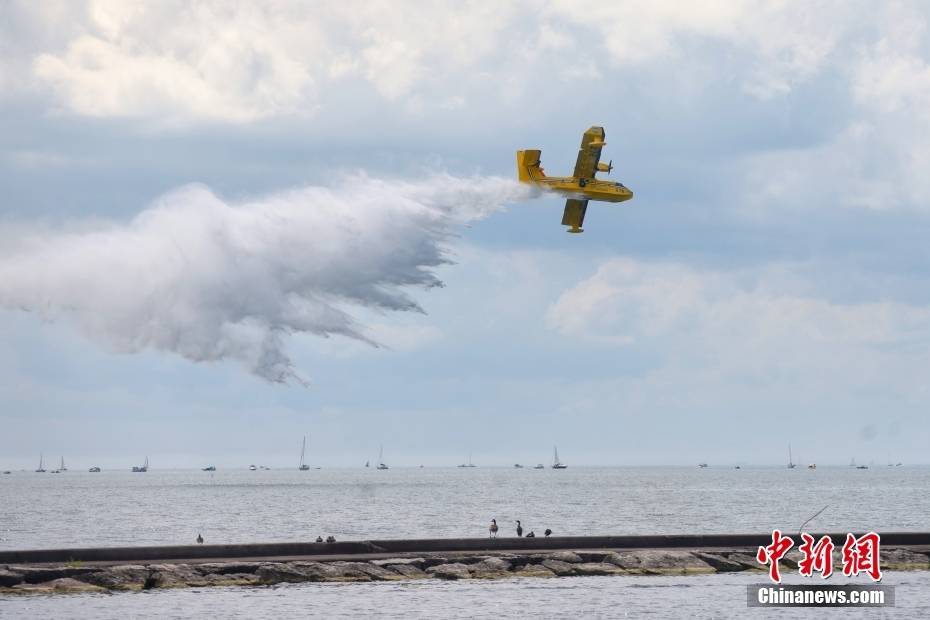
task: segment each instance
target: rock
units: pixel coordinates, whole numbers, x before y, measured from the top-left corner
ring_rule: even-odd
[[[148,567],[152,572],[144,585],[145,589],[154,587],[158,588],[181,587],[189,586],[194,587],[201,587],[211,584],[200,571],[188,565],[180,564],[149,565]]]
[[[20,573],[7,570],[0,570],[0,587],[11,587],[19,584],[24,581],[23,575]]]
[[[288,563],[268,563],[260,566],[255,573],[256,578],[262,583],[269,585],[280,583],[300,583],[314,580],[311,572],[301,567],[298,567]]]
[[[223,574],[213,574],[205,575],[204,578],[208,585],[213,586],[243,586],[260,585],[260,580],[255,574],[247,573],[225,573]]]
[[[527,564],[512,574],[517,576],[528,577],[556,577],[556,573],[540,564]]]
[[[195,565],[194,568],[203,575],[244,574],[253,574],[265,563],[261,562],[215,562]]]
[[[373,560],[369,563],[379,566],[386,566],[408,565],[413,566],[419,569],[422,569],[425,563],[424,558],[391,558],[389,559]]]
[[[622,574],[627,572],[612,563],[583,562],[583,563],[571,565],[575,575],[579,575],[592,576],[601,575]]]
[[[105,588],[90,584],[71,578],[59,578],[41,585],[47,586],[57,593],[81,593],[106,592]]]
[[[366,577],[370,580],[380,581],[391,580],[395,580],[401,578],[398,574],[384,567],[382,567],[366,562],[334,562],[329,565],[340,571],[341,575],[352,579],[362,580]]]
[[[452,561],[449,558],[437,556],[423,558],[423,562],[420,568],[424,571],[431,567],[449,563]]]
[[[746,566],[738,562],[733,561],[716,554],[700,552],[694,552],[694,556],[702,560],[711,566],[718,572],[737,572],[746,570]]]
[[[387,568],[394,571],[405,578],[412,579],[427,578],[428,574],[412,564],[396,564],[387,566]]]
[[[759,563],[754,555],[749,554],[747,553],[738,552],[734,553],[730,553],[724,554],[727,560],[743,565],[747,570],[766,571],[767,567]]]
[[[582,563],[583,559],[576,553],[569,551],[559,551],[546,554],[543,558],[547,559],[551,559],[569,563]]]
[[[606,558],[608,562],[622,568],[634,571],[638,570],[654,574],[710,573],[715,571],[712,566],[688,552],[679,550],[651,549],[627,551],[612,554]]]
[[[12,566],[7,569],[23,576],[23,582],[36,584],[47,582],[62,578],[72,578],[98,571],[99,569],[95,568],[59,566],[55,567]]]
[[[542,566],[551,571],[558,576],[570,576],[575,574],[573,568],[575,565],[563,561],[551,559],[547,559],[542,562],[541,566]]]
[[[123,590],[129,590],[142,589],[145,585],[150,576],[152,571],[142,565],[124,565],[108,567],[99,571],[80,575],[78,580],[108,589]]]
[[[930,557],[922,553],[900,548],[882,548],[880,551],[880,565],[882,569],[891,570],[922,570],[930,569]],[[842,566],[841,562],[835,566]]]
[[[490,572],[505,573],[510,571],[512,566],[510,561],[507,560],[500,557],[488,557],[475,564],[470,566],[470,570],[479,570],[485,572]]]
[[[448,563],[428,568],[426,572],[434,577],[451,580],[460,579],[465,579],[471,577],[468,566],[461,563]]]

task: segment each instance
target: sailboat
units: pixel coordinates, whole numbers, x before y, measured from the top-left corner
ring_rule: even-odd
[[[91,473],[97,473],[101,472],[101,468],[98,466],[94,466],[90,468],[89,468],[88,472]]]
[[[387,470],[390,468],[384,463],[383,454],[383,445],[381,445],[379,451],[379,460],[378,458],[379,463],[377,467],[378,470]]]
[[[368,468],[370,467],[370,461],[366,460],[365,466],[363,467]]]
[[[136,466],[132,466],[132,472],[139,473],[144,473],[148,471],[149,465],[149,460],[147,456],[145,458],[144,465],[140,467]]]
[[[44,467],[44,460],[43,455],[44,454],[40,453],[40,461],[38,467],[35,471],[37,473],[46,473],[47,470]]]
[[[60,464],[59,471],[62,472],[68,471],[65,465],[65,463],[63,457],[63,455],[60,460]]]
[[[534,466],[534,469],[538,470],[543,469],[545,469],[545,466],[542,464],[536,464],[538,465]]]
[[[472,456],[469,452],[467,462],[463,464],[461,464],[457,467],[464,468],[472,468],[476,467],[472,462]]]
[[[788,447],[789,454],[788,469],[793,469],[797,466],[793,461],[793,460],[790,441]]]
[[[552,469],[566,469],[567,465],[562,464],[560,461],[557,450],[557,447],[554,446],[554,455]]]
[[[301,471],[306,471],[310,469],[309,464],[308,466],[305,462],[306,440],[306,436],[304,436],[303,439],[298,469]]]
[[[257,467],[253,464],[248,467],[249,471],[256,471],[257,469]]]

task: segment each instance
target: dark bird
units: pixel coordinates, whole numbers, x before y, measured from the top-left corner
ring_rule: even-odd
[[[544,533],[545,537],[549,537],[552,533],[552,530],[548,528],[547,528]]]
[[[326,542],[329,543],[335,543],[336,541],[335,537],[331,535],[327,537]]]
[[[490,537],[496,538],[499,528],[496,522],[496,519],[492,519],[491,523],[489,527],[489,533]]]
[[[199,544],[203,544],[204,540],[201,534],[199,532],[196,539],[196,542]]]
[[[322,537],[320,536],[318,536],[315,542],[320,543],[324,542]]]
[[[526,536],[526,538],[535,538],[536,535],[535,535],[534,531],[530,531]]]
[[[517,537],[522,537],[523,531],[523,529],[520,520],[516,520],[517,527],[516,528]]]

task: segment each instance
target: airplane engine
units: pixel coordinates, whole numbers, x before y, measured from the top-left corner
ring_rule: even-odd
[[[603,172],[610,173],[612,169],[612,160],[606,164],[600,161],[597,165],[597,171]]]

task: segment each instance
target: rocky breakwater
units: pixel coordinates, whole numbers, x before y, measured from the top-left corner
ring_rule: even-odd
[[[358,561],[227,561],[203,563],[126,564],[107,566],[32,566],[12,565],[0,566],[0,594],[34,594],[127,591],[161,588],[222,586],[266,586],[284,583],[320,582],[360,582],[423,579],[493,579],[517,577],[570,577],[600,575],[677,575],[762,570],[749,550],[709,551],[664,549],[612,551],[560,551],[533,553],[455,554],[426,554],[416,557],[398,557]],[[882,549],[883,570],[930,570],[930,556],[927,551],[901,548]]]

